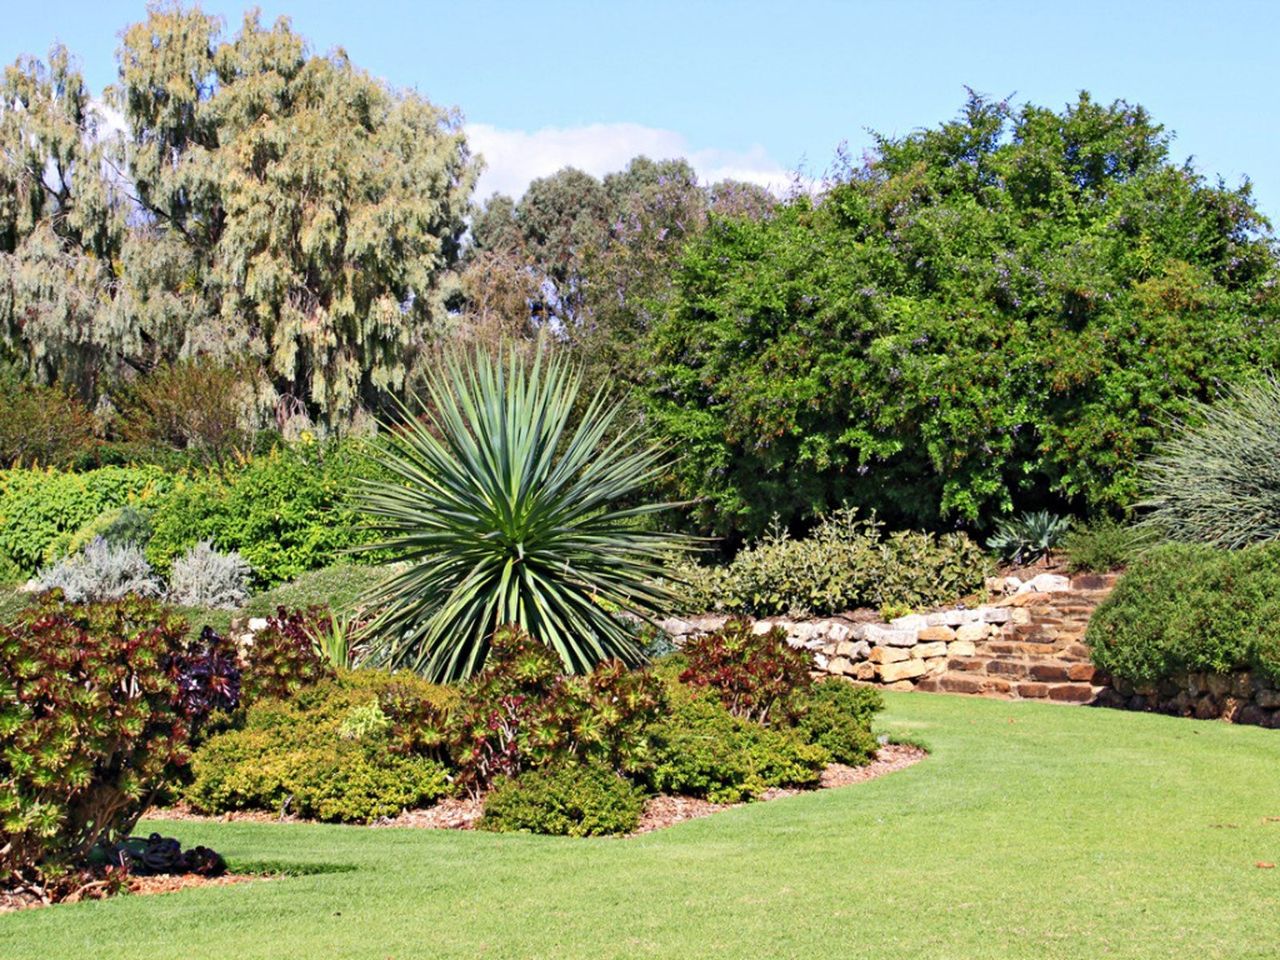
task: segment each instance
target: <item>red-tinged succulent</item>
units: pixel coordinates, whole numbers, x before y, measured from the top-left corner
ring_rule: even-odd
[[[728,623],[721,630],[692,639],[682,649],[689,665],[680,676],[681,681],[693,686],[711,688],[717,692],[726,709],[735,716],[765,724],[772,720],[787,721],[795,708],[795,696],[811,684],[809,655],[789,645],[784,630],[778,627],[757,635],[748,622],[735,620]]]

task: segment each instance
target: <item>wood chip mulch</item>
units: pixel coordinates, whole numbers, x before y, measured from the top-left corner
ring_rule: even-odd
[[[190,874],[181,875],[137,876],[128,878],[125,882],[126,893],[138,895],[164,894],[197,887],[224,886],[252,881],[269,880],[270,876],[246,874],[226,874],[216,877],[207,877]],[[16,891],[0,891],[0,914],[51,905],[52,901],[31,890]],[[105,894],[105,883],[92,882],[57,902],[70,903],[102,898]]]

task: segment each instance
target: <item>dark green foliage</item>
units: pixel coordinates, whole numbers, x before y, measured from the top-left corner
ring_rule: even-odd
[[[682,648],[687,667],[680,675],[681,682],[713,691],[733,716],[767,725],[771,722],[785,725],[794,714],[796,697],[810,685],[811,654],[788,645],[785,629],[778,627],[764,633],[756,633],[749,621],[733,620],[717,631],[690,639]]]
[[[1251,668],[1273,679],[1280,679],[1280,545],[1263,544],[1233,551],[1201,545],[1174,544],[1151,549],[1130,569],[1091,618],[1087,636],[1095,665],[1111,675],[1138,684],[1152,684],[1188,671],[1224,674]]]
[[[61,473],[49,470],[13,470],[0,472],[0,567],[7,562],[23,576],[31,576],[41,567],[61,558],[70,539],[80,529],[107,511],[127,505],[150,505],[171,487],[171,476],[155,467],[105,467],[82,473]]]
[[[81,862],[98,841],[112,843],[126,837],[156,792],[186,764],[189,739],[213,709],[234,708],[238,675],[216,639],[207,636],[205,648],[187,648],[185,624],[151,601],[132,598],[114,603],[72,606],[50,598],[0,629],[0,856],[0,884]]]
[[[542,834],[580,837],[629,833],[637,827],[644,804],[644,792],[606,765],[566,762],[527,771],[514,778],[501,778],[486,799],[483,817],[478,824],[481,829],[497,831],[524,831]]]
[[[874,758],[878,743],[871,731],[871,723],[876,713],[883,709],[883,700],[879,691],[871,687],[862,687],[831,676],[809,686],[800,704],[800,715],[796,723],[796,729],[806,742],[822,747],[830,754],[832,761],[853,766],[865,765]]]
[[[1156,538],[1185,542],[1203,542],[1227,548],[1280,539],[1280,382],[1270,379],[1234,387],[1214,403],[1194,403],[1187,417],[1141,466],[1147,495],[1140,527]]]
[[[1070,517],[1057,516],[1047,511],[1023,512],[1016,517],[1000,520],[993,535],[987,541],[986,546],[1005,561],[1019,565],[1033,563],[1045,557],[1062,543],[1071,525]]]
[[[285,812],[326,821],[368,822],[409,808],[428,805],[450,789],[445,768],[426,747],[419,749],[407,724],[428,711],[426,705],[444,712],[453,698],[452,693],[407,674],[361,671],[322,681],[287,700],[263,699],[250,706],[240,728],[217,734],[198,748],[192,762],[194,778],[183,795],[197,810],[213,813],[244,809]],[[383,703],[391,705],[396,715],[384,713]]]
[[[629,669],[621,663],[605,660],[587,677],[564,676],[559,660],[547,647],[515,628],[503,628],[492,639],[488,666],[461,689],[461,698],[450,719],[451,746],[460,784],[477,795],[501,776],[516,776],[521,771],[572,758],[603,762],[624,773],[642,770],[652,759],[649,727],[663,713],[664,699],[661,685],[649,672]]]
[[[258,584],[270,586],[331,564],[347,548],[370,541],[371,533],[361,527],[361,518],[348,500],[358,482],[378,475],[378,469],[360,442],[330,443],[300,442],[255,458],[239,469],[201,475],[184,481],[157,503],[153,521],[155,531],[146,551],[154,568],[166,574],[174,561],[200,540],[211,540],[220,551],[237,551],[250,563]]]
[[[658,761],[645,779],[653,789],[669,793],[705,797],[713,801],[729,803],[752,799],[771,786],[815,786],[832,756],[822,747],[805,743],[793,730],[768,728],[730,714],[712,693],[672,688],[670,713],[653,729],[658,746]]]
[[[686,607],[691,611],[719,610],[762,616],[780,614],[827,615],[862,606],[928,607],[953,601],[980,588],[990,563],[980,547],[963,533],[936,535],[905,530],[885,536],[875,519],[860,519],[856,510],[845,507],[824,516],[805,539],[792,539],[785,530],[775,527],[761,540],[742,548],[729,565],[718,567],[676,564],[671,575],[681,583]]]
[[[328,614],[321,608],[312,608],[306,611],[291,611],[279,607],[275,616],[267,618],[267,626],[254,634],[254,641],[244,654],[246,665],[245,694],[248,701],[269,698],[288,699],[306,687],[333,676],[333,670],[317,649],[313,636],[316,623]]]
[[[1061,112],[971,98],[959,120],[897,139],[882,138],[867,165],[854,168],[817,203],[804,196],[780,206],[769,219],[718,221],[686,249],[670,307],[652,336],[652,373],[646,387],[651,414],[680,451],[677,491],[697,503],[691,520],[699,529],[738,537],[759,535],[775,513],[793,531],[844,500],[873,510],[894,527],[930,528],[1047,506],[1092,513],[1130,504],[1141,495],[1136,462],[1199,397],[1280,361],[1280,329],[1270,234],[1246,187],[1230,189],[1208,181],[1168,157],[1168,138],[1142,109],[1120,102],[1105,107],[1084,96]]]
[[[1087,525],[1075,525],[1063,540],[1062,545],[1070,569],[1074,572],[1090,572],[1105,573],[1128,566],[1150,539],[1149,535],[1129,524],[1110,517],[1103,517]]]

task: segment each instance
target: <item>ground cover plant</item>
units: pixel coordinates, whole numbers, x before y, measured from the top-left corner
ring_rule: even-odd
[[[296,824],[147,822],[149,829],[222,851],[233,871],[272,865],[294,875],[268,882],[37,910],[0,918],[0,953],[15,960],[77,960],[88,943],[108,945],[119,960],[151,960],[155,939],[187,944],[192,958],[233,956],[261,960],[325,954],[372,960],[393,956],[618,958],[696,956],[710,958],[855,956],[888,960],[1020,957],[1141,960],[1157,955],[1260,960],[1271,953],[1279,896],[1275,871],[1257,865],[1280,862],[1280,746],[1273,731],[1137,713],[888,692],[882,730],[927,741],[931,757],[909,769],[864,784],[748,806],[625,841]],[[798,891],[874,890],[875,910],[864,897],[813,898]]]

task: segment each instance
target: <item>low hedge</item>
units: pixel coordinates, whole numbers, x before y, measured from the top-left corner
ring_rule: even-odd
[[[1265,544],[1230,551],[1203,545],[1172,544],[1149,550],[1125,575],[1092,617],[1087,636],[1095,665],[1112,676],[1136,684],[1150,684],[1188,672],[1227,674],[1241,670],[1254,670],[1274,680],[1280,680],[1280,544]]]
[[[579,837],[630,833],[637,828],[644,806],[644,793],[637,786],[605,765],[570,762],[527,771],[517,777],[500,779],[486,799],[483,816],[478,825],[482,829],[504,832],[522,832]]]

